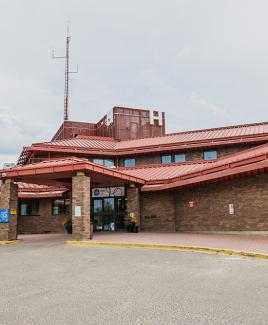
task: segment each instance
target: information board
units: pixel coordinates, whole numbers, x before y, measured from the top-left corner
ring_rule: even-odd
[[[8,223],[9,221],[10,216],[10,212],[9,209],[1,209],[0,212],[0,223]]]

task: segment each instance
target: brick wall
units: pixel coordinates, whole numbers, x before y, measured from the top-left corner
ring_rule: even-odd
[[[218,156],[218,158],[231,154],[237,152],[244,150],[249,149],[258,145],[260,144],[255,145],[245,144],[243,145],[238,145],[234,146],[222,147],[217,148]]]
[[[39,216],[18,216],[18,233],[22,234],[23,233],[31,233],[35,234],[48,233],[62,233],[66,231],[63,225],[67,217],[66,215],[52,215],[52,199],[39,199]]]
[[[145,192],[141,194],[141,220],[142,230],[149,231],[250,231],[261,231],[268,230],[268,174],[261,174],[242,178],[219,183],[209,184],[189,188],[185,188],[171,192]],[[229,212],[229,204],[234,204],[235,215],[230,215]],[[188,205],[188,201],[194,201],[194,206],[192,209]]]
[[[140,156],[136,157],[136,165],[141,166],[141,165],[152,164],[160,164],[161,162],[161,155],[151,155],[147,156]]]
[[[175,194],[176,216],[176,230],[215,230],[219,231],[234,230],[268,230],[268,174],[261,174],[219,183],[211,184],[179,190]],[[234,203],[235,214],[230,216],[228,205]],[[195,208],[190,208],[187,206],[188,202],[194,200]]]
[[[248,149],[254,146],[255,145],[248,145],[247,144],[243,145],[227,146],[215,148],[211,148],[216,150],[218,155],[218,158],[237,152]],[[188,151],[186,153],[186,159],[187,161],[198,160],[202,160],[203,158],[203,148],[202,150],[198,149],[200,150],[196,150]]]
[[[161,193],[153,192],[141,193],[141,229],[144,231],[175,231],[175,215],[174,192],[159,192]]]

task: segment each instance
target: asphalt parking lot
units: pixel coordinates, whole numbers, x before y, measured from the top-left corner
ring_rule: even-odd
[[[39,243],[24,243],[16,245],[1,245],[0,250],[0,325],[47,324],[51,325],[110,324],[214,324],[255,324],[268,324],[268,260],[199,253],[135,248],[83,247],[68,246],[56,241],[49,242],[43,241]]]

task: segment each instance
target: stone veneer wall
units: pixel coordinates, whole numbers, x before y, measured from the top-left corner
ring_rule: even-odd
[[[268,174],[261,174],[217,183],[201,185],[196,187],[184,188],[175,191],[159,192],[147,192],[141,193],[141,222],[143,230],[160,231],[261,231],[268,231]],[[229,212],[229,204],[234,204],[235,215],[230,215]],[[194,201],[194,207],[190,208],[188,205],[189,201]]]
[[[135,188],[135,184],[134,187],[128,187],[127,190],[127,211],[128,215],[133,212],[137,219],[137,226],[141,227],[140,212],[141,205],[140,200],[140,188],[136,187]]]
[[[15,240],[17,237],[17,214],[18,196],[18,192],[17,185],[13,183],[4,183],[6,184],[1,184],[0,191],[0,209],[8,209],[13,210],[17,213],[10,213],[10,222],[8,223],[0,223],[0,240],[8,241],[9,240]]]
[[[91,208],[90,204],[91,200],[91,184],[90,177],[85,176],[81,175],[82,176],[73,176],[72,181],[72,231],[73,229],[72,238],[75,240],[89,240],[91,237],[91,229],[90,224],[91,212]],[[81,216],[75,216],[75,211],[76,207],[81,207]]]
[[[39,199],[39,215],[33,216],[18,216],[18,234],[29,233],[33,234],[52,233],[62,233],[66,232],[63,224],[68,216],[66,215],[52,215],[52,199]]]

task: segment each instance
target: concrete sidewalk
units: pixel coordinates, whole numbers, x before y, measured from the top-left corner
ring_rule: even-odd
[[[88,243],[95,244],[99,243],[132,244],[162,245],[175,246],[202,247],[216,249],[231,250],[237,252],[244,252],[268,255],[268,236],[264,234],[225,234],[219,233],[220,234],[199,233],[160,233],[144,232],[136,233],[114,232],[103,233],[95,233],[93,240]]]
[[[95,232],[93,240],[85,242],[78,242],[72,241],[71,235],[61,234],[19,235],[18,239],[21,240],[21,244],[32,245],[56,245],[60,243],[64,244],[66,242],[70,244],[83,245],[95,245],[99,244],[106,245],[112,245],[133,246],[148,247],[156,245],[163,246],[158,248],[168,248],[171,246],[180,248],[184,247],[216,249],[226,250],[227,255],[228,251],[252,253],[265,255],[268,259],[268,234],[266,233],[243,234],[239,233],[235,234],[211,233],[184,233],[180,232],[172,233],[163,232],[159,233],[153,232],[130,233],[117,231],[118,232]]]

